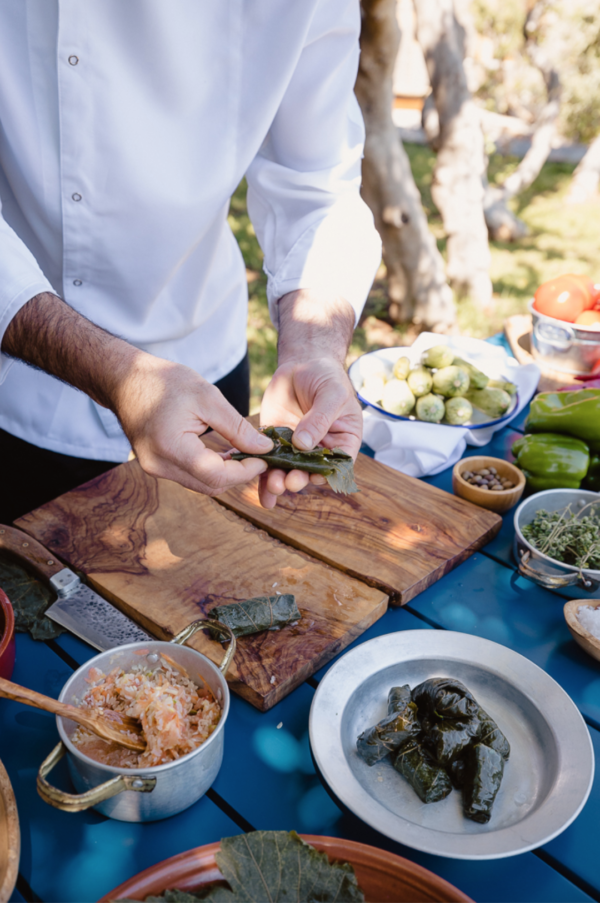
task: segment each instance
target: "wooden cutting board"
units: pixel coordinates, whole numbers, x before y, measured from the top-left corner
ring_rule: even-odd
[[[383,615],[388,605],[387,594],[282,543],[209,498],[187,490],[176,483],[147,476],[136,461],[122,465],[21,518],[16,525],[30,533],[66,563],[84,573],[93,587],[153,634],[166,640],[217,605],[280,592],[294,594],[303,618],[296,625],[239,639],[235,660],[227,677],[232,689],[262,710],[268,709],[315,672]],[[225,649],[201,632],[187,642],[219,664]]]
[[[228,491],[216,500],[278,538],[382,590],[394,605],[404,604],[431,585],[495,536],[503,523],[500,516],[412,477],[406,476],[360,453],[355,465],[355,478],[361,492],[348,495],[336,494],[327,487],[308,486],[302,493],[286,493],[280,497],[276,508],[268,510],[260,507],[256,482]],[[203,439],[216,450],[225,450],[231,446],[221,437],[213,433]]]

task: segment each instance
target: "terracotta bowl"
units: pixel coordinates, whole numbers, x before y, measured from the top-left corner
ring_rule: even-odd
[[[354,866],[358,882],[368,903],[443,903],[447,901],[462,901],[472,903],[471,899],[447,882],[429,871],[395,854],[356,842],[336,838],[301,835],[304,840],[319,850],[327,853],[330,859],[348,861]],[[161,894],[167,889],[175,888],[188,891],[196,891],[210,883],[224,880],[214,860],[221,843],[212,844],[196,848],[168,859],[144,871],[104,896],[98,903],[103,903],[124,898],[140,900],[151,894]]]
[[[5,593],[0,588],[0,676],[6,679],[10,679],[13,672],[15,660],[14,615],[11,603]]]
[[[504,513],[514,506],[520,499],[525,488],[526,482],[523,472],[514,465],[502,459],[485,456],[474,456],[459,460],[453,470],[453,492],[466,500],[497,513]],[[500,476],[509,480],[515,484],[513,488],[496,492],[482,489],[469,483],[461,476],[464,471],[480,471],[491,466],[495,468]]]
[[[577,643],[590,655],[600,662],[600,640],[588,631],[580,622],[577,615],[579,608],[584,606],[592,608],[600,608],[600,598],[587,601],[582,599],[575,599],[570,601],[565,604],[563,609],[566,622],[570,632]]]

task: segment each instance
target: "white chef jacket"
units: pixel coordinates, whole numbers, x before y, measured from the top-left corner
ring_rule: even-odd
[[[271,317],[277,323],[277,299],[299,287],[337,293],[360,312],[381,256],[371,214],[359,195],[364,130],[353,87],[358,66],[359,0],[0,0],[0,337],[21,306],[40,291],[53,291],[93,322],[152,354],[188,365],[214,383],[242,360],[246,349],[247,292],[243,259],[227,222],[229,197],[247,173],[249,211],[264,254]],[[115,416],[75,389],[42,372],[3,355],[0,362],[0,428],[46,449],[91,459],[122,461],[130,448]]]

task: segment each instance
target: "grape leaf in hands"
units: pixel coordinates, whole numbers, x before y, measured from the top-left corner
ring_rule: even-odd
[[[231,457],[235,460],[253,457],[265,460],[270,467],[285,470],[298,470],[324,476],[333,491],[346,494],[359,491],[354,480],[353,458],[339,448],[330,449],[318,446],[308,451],[296,449],[292,442],[293,430],[288,427],[265,427],[261,429],[274,443],[274,448],[264,455],[235,452]]]

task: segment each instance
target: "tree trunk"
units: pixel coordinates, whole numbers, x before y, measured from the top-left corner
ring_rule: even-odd
[[[478,111],[468,90],[463,63],[464,49],[464,33],[456,18],[451,0],[414,0],[417,23],[417,37],[424,54],[432,87],[433,98],[439,119],[439,150],[433,176],[432,197],[441,214],[447,236],[448,278],[457,291],[471,296],[483,305],[488,305],[493,294],[489,275],[490,257],[487,231],[483,211],[485,160],[484,143]]]
[[[540,71],[545,81],[547,93],[547,101],[536,123],[531,145],[518,167],[500,187],[486,185],[485,214],[491,237],[496,240],[513,241],[527,234],[527,226],[508,209],[508,201],[530,186],[538,175],[550,152],[560,109],[561,84],[558,73],[551,60],[536,40],[536,34],[547,5],[547,0],[538,0],[529,11],[524,28],[526,50],[532,62]]]
[[[374,214],[376,226],[382,238],[384,261],[387,267],[390,303],[389,314],[394,321],[400,322],[412,319],[429,327],[442,328],[455,322],[455,309],[451,291],[446,282],[443,261],[434,238],[429,231],[419,192],[413,178],[409,161],[392,119],[393,73],[400,35],[396,17],[396,0],[362,0],[361,58],[355,91],[365,119],[366,131],[362,194]]]
[[[585,155],[575,170],[569,194],[566,202],[572,204],[583,203],[593,199],[597,191],[600,180],[600,134],[595,139],[589,147]]]

